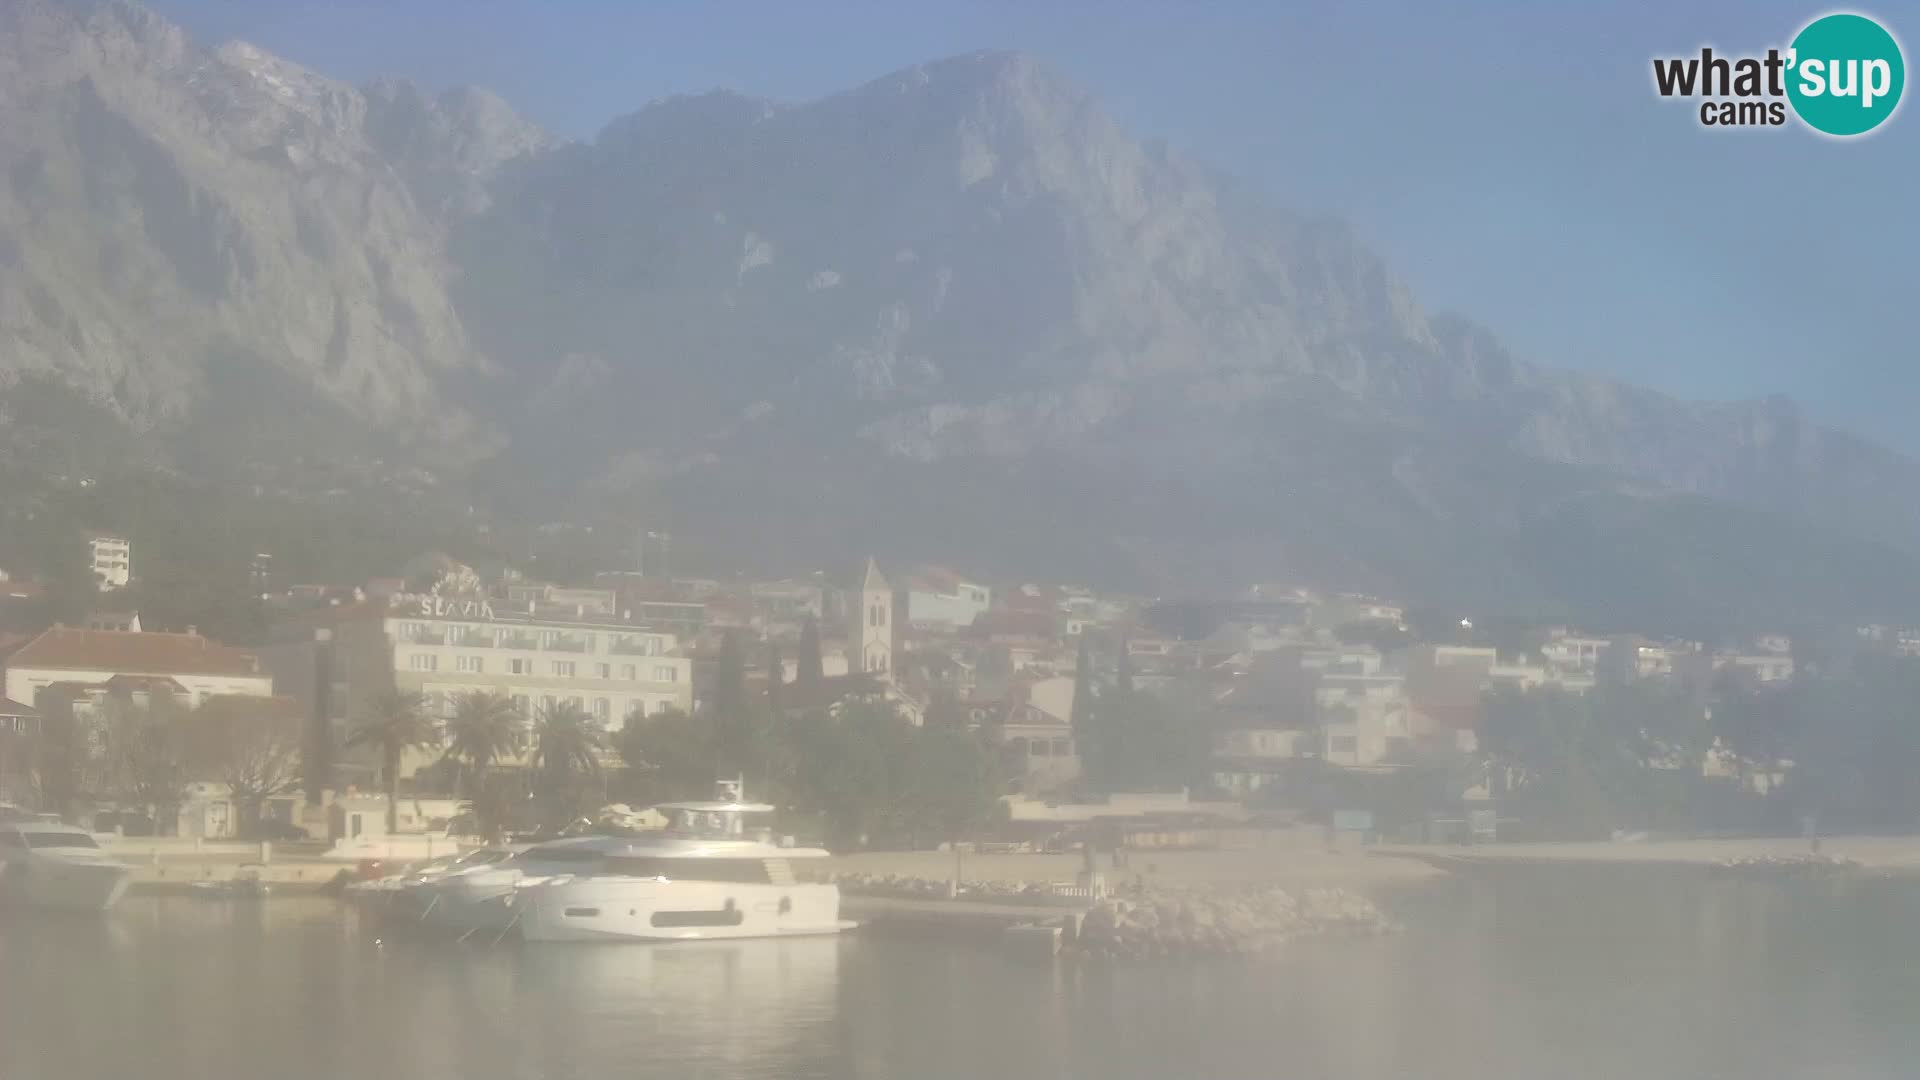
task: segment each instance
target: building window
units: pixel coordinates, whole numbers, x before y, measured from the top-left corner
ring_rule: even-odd
[[[412,670],[432,672],[437,670],[437,656],[430,654],[423,654],[417,653],[411,655],[409,659],[409,665]]]
[[[551,665],[553,675],[561,677],[572,677],[575,673],[575,661],[553,661]]]
[[[666,699],[660,699],[655,701],[653,709],[653,714],[658,715],[668,713],[672,708],[672,703]]]
[[[508,663],[508,674],[521,675],[531,674],[532,668],[530,660],[522,658],[509,658]]]
[[[1053,754],[1057,757],[1071,756],[1072,752],[1071,741],[1066,739],[1055,739],[1053,742]]]
[[[600,679],[610,679],[612,668],[610,664],[606,663],[597,663],[595,666],[596,677]]]
[[[458,671],[466,673],[481,673],[484,667],[483,658],[479,656],[463,656],[456,657],[456,667]]]
[[[677,669],[669,665],[656,665],[653,669],[652,675],[654,682],[677,683]]]
[[[611,713],[610,704],[608,698],[595,698],[592,711],[594,717],[603,722],[609,721]]]
[[[515,694],[511,696],[511,701],[514,708],[522,717],[531,718],[531,702],[529,696],[522,694]]]

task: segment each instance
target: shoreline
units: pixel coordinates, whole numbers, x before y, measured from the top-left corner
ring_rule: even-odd
[[[1920,837],[1838,836],[1821,838],[1817,856],[1806,838],[1793,837],[1668,840],[1539,842],[1477,845],[1378,845],[1368,850],[1380,859],[1417,862],[1443,872],[1454,869],[1502,866],[1604,866],[1713,870],[1747,867],[1789,869],[1827,861],[1840,870],[1877,876],[1920,876]]]
[[[1436,880],[1448,876],[1443,869],[1418,860],[1372,858],[1369,849],[1330,851],[1320,847],[1289,845],[1130,852],[1124,865],[1114,866],[1109,855],[1100,855],[1097,866],[1109,889],[1140,886],[1162,889],[1263,886],[1289,889],[1340,888],[1363,892]],[[967,854],[960,859],[960,878],[965,883],[1020,885],[1075,884],[1085,867],[1084,857],[1077,853],[1018,853],[1010,854]],[[955,857],[951,852],[907,851],[842,854],[821,860],[817,873],[839,876],[856,875],[948,882],[955,874]]]

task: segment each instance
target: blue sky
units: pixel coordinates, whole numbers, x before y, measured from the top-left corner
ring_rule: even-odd
[[[1800,128],[1715,131],[1700,128],[1692,106],[1652,94],[1650,58],[1715,49],[1761,53],[1828,8],[1761,1],[1646,5],[1391,2],[1356,5],[1216,2],[706,3],[629,0],[329,0],[151,0],[154,7],[208,42],[240,37],[341,79],[401,74],[433,87],[470,83],[490,88],[556,132],[578,138],[662,95],[726,87],[792,102],[818,97],[917,62],[985,47],[1029,50],[1094,92],[1126,128],[1267,190],[1278,203],[1346,217],[1408,279],[1427,308],[1458,310],[1492,327],[1518,354],[1545,363],[1601,371],[1691,398],[1791,396],[1818,416],[1919,454],[1920,275],[1913,266],[1920,235],[1920,115],[1911,101],[1874,136],[1848,142],[1823,140]],[[1866,7],[1903,39],[1910,66],[1920,37],[1920,3]]]

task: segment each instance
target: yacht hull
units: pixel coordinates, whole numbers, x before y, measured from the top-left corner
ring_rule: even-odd
[[[515,888],[512,882],[466,882],[456,879],[415,887],[396,897],[395,918],[411,919],[427,931],[463,934],[474,931],[504,932],[511,926],[515,914],[513,903]]]
[[[118,903],[128,889],[131,878],[131,868],[114,860],[35,853],[11,858],[0,871],[0,902],[49,909],[84,911],[106,911]]]
[[[853,923],[839,919],[839,887],[829,884],[774,884],[683,881],[608,876],[574,878],[543,883],[518,889],[515,905],[518,931],[529,942],[595,942],[704,940],[832,934],[853,928]]]

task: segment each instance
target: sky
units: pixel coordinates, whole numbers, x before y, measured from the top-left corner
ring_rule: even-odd
[[[1829,141],[1797,126],[1715,132],[1699,125],[1695,106],[1654,95],[1651,58],[1781,47],[1827,7],[1756,0],[1678,4],[1145,2],[649,2],[645,0],[149,0],[208,44],[239,37],[341,80],[404,75],[430,87],[483,85],[559,135],[589,140],[604,123],[664,96],[723,87],[784,101],[813,100],[913,64],[983,48],[1029,51],[1093,93],[1125,128],[1265,191],[1281,206],[1344,217],[1406,279],[1427,309],[1458,311],[1492,328],[1520,357],[1613,375],[1691,399],[1789,396],[1823,419],[1920,455],[1916,250],[1920,247],[1920,107],[1911,102],[1871,137]],[[1910,66],[1920,42],[1920,2],[1863,7],[1901,38]]]

